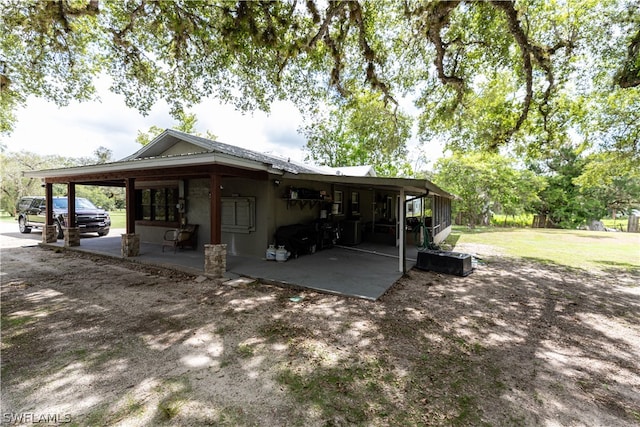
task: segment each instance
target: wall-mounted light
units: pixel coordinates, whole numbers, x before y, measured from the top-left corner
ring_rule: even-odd
[[[274,179],[273,182],[274,186],[277,187],[280,185],[280,180],[276,179]]]

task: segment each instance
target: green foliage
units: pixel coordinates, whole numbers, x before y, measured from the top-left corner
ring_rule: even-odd
[[[28,195],[44,195],[44,190],[39,179],[27,178],[23,176],[23,171],[32,171],[51,168],[76,166],[80,163],[80,159],[71,159],[53,155],[45,156],[41,156],[34,153],[24,151],[16,153],[9,152],[5,153],[0,153],[1,175],[1,180],[0,209],[14,215],[16,204],[20,197]]]
[[[537,206],[537,212],[546,215],[551,222],[562,228],[576,228],[592,220],[597,220],[605,216],[607,207],[605,202],[597,197],[596,188],[592,187],[579,187],[576,183],[585,170],[589,160],[583,155],[585,146],[574,147],[566,146],[558,149],[549,160],[532,165],[532,169],[539,173],[544,175],[547,181],[547,186],[540,194],[540,202]]]
[[[378,176],[412,176],[411,168],[406,161],[406,142],[410,136],[411,120],[405,115],[392,110],[391,106],[371,92],[359,95],[354,103],[343,105],[336,105],[329,110],[324,117],[318,117],[305,127],[304,131],[308,139],[307,148],[310,158],[322,165],[333,167],[367,165],[373,165]]]
[[[580,176],[573,180],[581,195],[586,195],[601,202],[610,211],[625,210],[640,203],[640,169],[636,167],[633,160],[628,156],[624,156],[617,153],[606,152],[598,153],[587,156],[585,165]]]
[[[15,119],[13,112],[32,94],[65,105],[72,99],[85,100],[94,97],[94,78],[107,74],[113,82],[111,90],[124,96],[126,104],[146,114],[159,99],[167,102],[176,118],[189,106],[214,96],[245,111],[259,108],[267,111],[274,99],[291,99],[305,112],[337,98],[358,104],[368,90],[390,105],[397,105],[394,100],[409,93],[417,96],[420,138],[425,141],[435,138],[448,142],[451,148],[492,150],[510,143],[531,154],[564,142],[577,127],[588,137],[585,128],[594,120],[607,139],[623,145],[613,149],[636,150],[627,135],[619,133],[628,113],[637,105],[639,25],[640,13],[634,3],[626,0],[565,2],[518,1],[466,2],[401,2],[397,1],[301,2],[74,1],[66,0],[31,2],[5,0],[0,21],[3,36],[0,40],[0,131],[9,132]],[[585,105],[602,106],[614,83],[620,84],[614,92],[621,109],[602,109],[595,115],[577,114]],[[347,147],[348,154],[356,156],[357,148]],[[318,135],[329,133],[319,126]]]
[[[476,152],[469,154],[455,154],[450,157],[441,159],[435,164],[434,182],[443,188],[457,196],[452,205],[454,215],[461,214],[464,222],[473,226],[480,224],[488,224],[492,212],[501,212],[511,215],[515,215],[531,211],[538,200],[538,193],[545,185],[544,180],[534,175],[531,171],[519,169],[515,166],[515,161],[501,155]]]
[[[173,127],[173,129],[197,136],[203,136],[211,140],[217,139],[217,136],[207,129],[205,136],[196,131],[197,118],[194,113],[186,113],[182,111],[177,114],[177,122]],[[150,143],[154,139],[162,133],[164,129],[158,126],[152,125],[146,133],[139,130],[136,139],[137,142],[144,146]]]
[[[533,220],[534,215],[532,214],[506,215],[508,214],[495,214],[491,216],[491,220],[490,224],[493,226],[504,227],[515,227],[520,228],[531,227]]]
[[[155,125],[153,125],[145,132],[138,130],[138,134],[135,141],[144,146],[145,146],[162,133],[164,129]]]
[[[112,150],[107,148],[103,146],[99,146],[94,152],[94,156],[96,157],[98,163],[102,164],[103,163],[107,163],[113,161],[113,154]]]
[[[44,187],[39,179],[29,178],[23,176],[24,171],[40,170],[93,164],[111,160],[110,150],[101,147],[95,151],[96,158],[70,158],[54,155],[43,156],[38,154],[23,151],[16,153],[12,152],[0,153],[0,163],[1,167],[0,174],[1,179],[0,210],[14,214],[18,200],[24,196],[44,196]],[[76,187],[77,197],[86,197],[95,204],[109,210],[124,207],[124,188],[111,187],[84,186],[80,185]],[[67,189],[66,185],[57,184],[53,186],[54,196],[66,195]]]

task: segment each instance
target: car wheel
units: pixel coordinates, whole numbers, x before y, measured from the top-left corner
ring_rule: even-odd
[[[63,239],[64,237],[64,232],[62,227],[59,221],[58,222],[56,219],[55,224],[57,235],[57,239]]]
[[[109,232],[108,228],[107,230],[101,231],[97,233],[99,237],[106,236]]]
[[[19,231],[24,234],[27,234],[31,232],[31,228],[26,225],[26,218],[24,217],[20,217],[18,223],[19,221]]]

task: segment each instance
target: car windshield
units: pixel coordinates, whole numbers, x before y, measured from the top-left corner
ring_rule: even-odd
[[[95,205],[87,199],[83,198],[76,198],[76,209],[97,209]],[[61,199],[53,199],[54,208],[64,210],[68,210],[68,201],[65,197]]]

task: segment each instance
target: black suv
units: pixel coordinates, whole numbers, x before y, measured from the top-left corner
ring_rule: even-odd
[[[84,198],[76,198],[76,223],[81,233],[97,232],[98,236],[104,236],[109,233],[111,222],[109,214],[105,210],[98,208],[88,200]],[[21,233],[30,233],[32,228],[39,228],[43,229],[46,221],[46,210],[45,197],[41,196],[30,196],[21,198],[18,205],[17,219],[19,224],[19,229]],[[68,210],[68,202],[67,197],[53,197],[53,211],[54,223],[57,229],[57,236],[60,240],[64,237],[62,228],[67,226]]]

